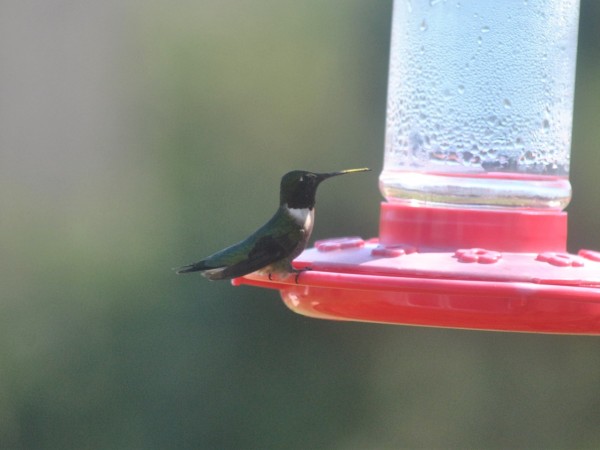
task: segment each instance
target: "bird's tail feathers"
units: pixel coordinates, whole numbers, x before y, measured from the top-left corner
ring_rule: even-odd
[[[182,274],[186,273],[197,272],[206,270],[211,268],[205,265],[203,261],[195,263],[194,263],[176,268],[173,270],[175,270],[177,274]]]

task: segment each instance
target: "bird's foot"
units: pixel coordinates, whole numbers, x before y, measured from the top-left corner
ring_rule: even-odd
[[[298,279],[300,274],[306,271],[312,270],[313,269],[309,267],[305,267],[301,269],[292,269],[292,273],[295,273],[295,284],[298,284]]]
[[[307,267],[300,269],[290,268],[286,275],[288,275],[295,274],[295,284],[298,284],[298,280],[301,273],[306,272],[304,271],[312,270],[312,268],[308,267]],[[269,281],[273,281],[273,273],[269,271],[268,276]]]

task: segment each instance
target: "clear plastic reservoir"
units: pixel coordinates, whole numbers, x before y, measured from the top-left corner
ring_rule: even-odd
[[[380,177],[380,188],[387,200],[458,207],[563,209],[571,198],[571,188],[568,180],[579,9],[579,0],[394,0],[394,7],[389,79],[384,169]]]

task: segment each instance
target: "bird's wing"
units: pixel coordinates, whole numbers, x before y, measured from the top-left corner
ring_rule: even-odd
[[[281,218],[282,211],[278,210],[271,220],[246,239],[214,254],[199,262],[179,269],[177,273],[184,273],[194,271],[203,271],[208,278],[215,280],[235,278],[259,270],[292,254],[304,236],[304,232],[301,228],[290,230],[273,236],[273,230],[277,230],[277,223]]]
[[[224,269],[219,275],[223,278],[234,278],[248,274],[263,268],[286,257],[292,252],[296,244],[292,244],[292,240],[287,236],[281,236],[276,239],[271,235],[265,235],[258,239],[246,258]]]

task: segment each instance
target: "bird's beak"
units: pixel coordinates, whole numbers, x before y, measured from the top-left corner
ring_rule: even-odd
[[[319,178],[319,182],[329,178],[340,175],[351,173],[363,172],[372,170],[369,168],[360,168],[356,169],[349,169],[341,171],[328,173],[317,174]]]

